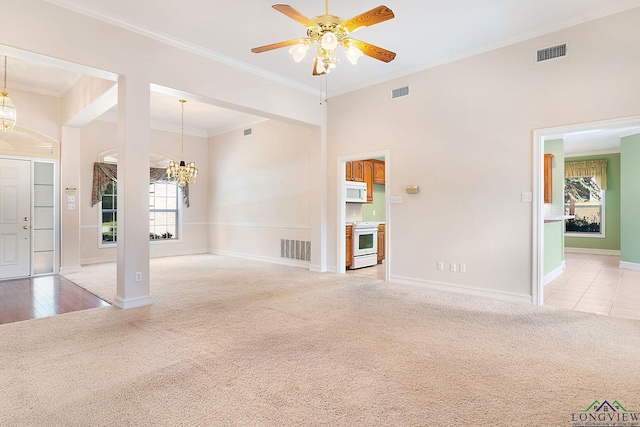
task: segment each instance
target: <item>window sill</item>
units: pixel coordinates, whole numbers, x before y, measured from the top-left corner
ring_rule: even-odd
[[[564,235],[565,239],[567,237],[588,238],[605,238],[605,234],[603,233],[588,233],[568,232],[570,233],[565,232]]]

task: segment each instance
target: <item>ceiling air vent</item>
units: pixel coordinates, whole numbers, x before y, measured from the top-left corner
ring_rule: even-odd
[[[248,136],[252,134],[252,129],[250,128],[244,130],[244,136]]]
[[[540,49],[537,50],[536,55],[536,61],[537,63],[557,58],[563,57],[567,55],[567,43],[563,43],[558,45]]]
[[[391,95],[392,99],[400,98],[401,97],[408,96],[409,94],[409,86],[403,86],[405,87],[395,88],[397,89],[392,89],[392,93]]]

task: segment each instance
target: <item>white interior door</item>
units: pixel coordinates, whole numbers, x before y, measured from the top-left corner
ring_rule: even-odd
[[[0,279],[31,276],[31,216],[30,212],[31,178],[30,162],[23,160],[0,159]]]

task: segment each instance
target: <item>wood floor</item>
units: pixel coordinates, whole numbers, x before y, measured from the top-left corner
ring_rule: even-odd
[[[92,308],[108,306],[108,303],[70,281],[57,275],[0,281],[0,324],[3,324],[55,315]]]

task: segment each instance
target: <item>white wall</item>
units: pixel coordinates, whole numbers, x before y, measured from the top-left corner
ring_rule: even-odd
[[[116,247],[99,248],[99,214],[100,204],[91,207],[91,197],[94,162],[99,161],[99,153],[117,149],[117,127],[115,123],[100,121],[94,121],[82,129],[80,176],[81,176],[78,205],[81,211],[81,264],[112,261],[116,261]],[[195,161],[199,171],[199,178],[196,184],[190,185],[190,207],[182,206],[184,240],[177,242],[152,242],[150,249],[151,257],[207,253],[207,215],[208,181],[206,177],[209,171],[207,162],[208,154],[208,145],[206,139],[185,134],[184,141],[185,161]],[[178,161],[181,153],[180,134],[155,130],[151,130],[151,149],[165,154]]]
[[[391,195],[402,195],[404,204],[392,204],[386,224],[391,240],[389,258],[392,280],[451,288],[460,287],[486,294],[530,301],[532,293],[532,203],[521,203],[521,192],[532,192],[532,131],[536,129],[636,115],[640,112],[640,80],[636,77],[640,64],[640,8],[597,20],[511,46],[401,78],[332,99],[328,114],[328,266],[336,266],[337,228],[336,157],[389,149],[391,153]],[[569,41],[569,57],[540,64],[534,64],[535,49]],[[466,263],[466,274],[436,270],[437,261]],[[409,97],[390,100],[390,90],[409,84]],[[403,194],[406,185],[420,185],[420,194]]]
[[[9,95],[16,108],[17,115],[16,126],[34,131],[49,137],[60,142],[60,129],[61,102],[60,98],[52,96],[33,93],[9,88]]]
[[[319,129],[293,125],[270,120],[252,126],[252,135],[245,137],[242,129],[210,138],[209,156],[210,170],[209,216],[210,220],[209,249],[212,253],[228,254],[285,263],[280,257],[280,239],[311,241],[311,220],[310,203],[312,198],[319,197],[317,190],[312,187],[311,163],[319,161],[311,156],[312,151],[319,143],[320,134]],[[313,245],[312,251],[319,249]]]

